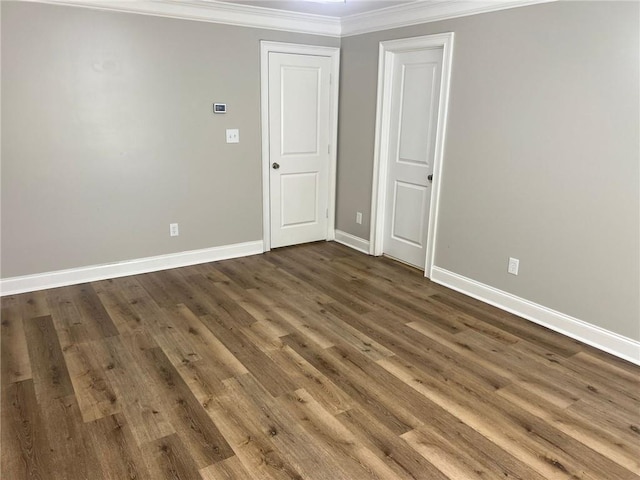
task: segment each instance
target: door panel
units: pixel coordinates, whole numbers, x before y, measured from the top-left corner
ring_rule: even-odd
[[[437,72],[437,64],[427,63],[428,64],[403,65],[402,94],[402,101],[399,122],[399,149],[398,160],[411,163],[425,164],[430,159],[425,153],[430,151],[429,141],[432,136],[430,130],[432,126],[431,120],[434,114],[434,106],[433,97],[435,82],[435,76]]]
[[[415,217],[414,212],[423,212],[427,201],[427,188],[423,186],[397,181],[395,187],[395,192],[393,204],[394,209],[392,213],[392,229],[391,236],[394,240],[408,243],[410,245],[420,248],[424,247],[424,236],[425,224],[424,220]]]
[[[282,220],[281,227],[284,228],[317,223],[318,205],[318,173],[295,173],[293,174],[281,175],[281,199],[293,198],[297,201],[287,202],[281,202],[281,218]]]
[[[431,184],[427,177],[433,174],[433,165],[442,62],[442,48],[393,54],[391,95],[391,120],[388,150],[386,157],[388,172],[385,211],[385,231],[383,241],[383,253],[423,269],[425,265],[431,190]]]
[[[318,126],[320,114],[320,108],[318,95],[321,78],[321,69],[317,67],[308,67],[304,68],[287,66],[282,66],[281,71],[281,79],[282,87],[281,92],[282,130],[282,155],[318,154],[318,145],[319,137]]]
[[[272,248],[300,243],[327,239],[327,212],[329,196],[330,84],[331,61],[330,57],[291,54],[269,53],[269,117],[270,159],[272,166],[270,173],[270,210],[271,244]]]

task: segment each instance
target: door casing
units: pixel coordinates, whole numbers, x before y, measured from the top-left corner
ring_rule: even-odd
[[[262,144],[262,185],[263,225],[263,251],[271,251],[270,197],[270,174],[271,164],[270,160],[269,113],[269,52],[290,54],[322,56],[331,58],[330,111],[330,127],[329,178],[327,232],[326,240],[335,240],[335,214],[337,155],[338,113],[340,48],[275,42],[261,41],[261,122]]]
[[[438,110],[434,160],[434,168],[426,250],[425,276],[430,278],[433,265],[439,202],[440,183],[442,168],[451,73],[454,33],[450,32],[411,38],[380,42],[375,136],[374,163],[372,193],[370,242],[370,254],[378,256],[383,255],[384,221],[385,216],[386,188],[388,177],[388,160],[387,156],[391,125],[391,113],[393,66],[393,56],[398,53],[442,47],[443,51],[440,97]]]

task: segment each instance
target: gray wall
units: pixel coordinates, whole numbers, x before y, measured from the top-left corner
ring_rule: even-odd
[[[78,8],[2,1],[2,211],[2,278],[98,264],[262,239],[261,149],[260,142],[260,40],[339,46],[338,39]],[[225,144],[225,128],[240,128],[240,145]],[[213,116],[212,102],[227,102],[229,114]],[[180,223],[180,237],[169,237],[170,222]]]
[[[635,339],[640,339],[639,64],[639,3],[569,2],[533,6],[342,39],[342,49],[337,228],[367,239],[369,234],[378,41],[449,31],[456,32],[449,124],[444,165],[436,265]],[[2,181],[1,204],[2,278],[256,240],[262,238],[259,93],[259,39],[338,46],[337,39],[41,4],[2,2]],[[224,143],[224,128],[240,128],[241,144]],[[223,117],[210,114],[213,101],[228,102],[230,113]],[[520,276],[506,274],[507,256],[520,258]],[[180,222],[181,237],[168,237],[168,223]],[[355,225],[355,211],[364,212],[364,225]]]
[[[451,31],[455,32],[450,108],[444,161],[435,265],[634,339],[640,339],[640,125],[639,121],[640,5],[636,2],[563,2],[532,6],[342,39],[342,51],[337,229],[369,239],[378,49],[378,41]],[[506,274],[508,256],[520,258],[520,276]],[[364,211],[365,221],[362,226],[355,225],[355,211]]]

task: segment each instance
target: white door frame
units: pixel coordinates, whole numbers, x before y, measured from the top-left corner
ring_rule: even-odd
[[[372,194],[370,243],[370,254],[378,256],[383,254],[384,223],[386,195],[386,186],[388,178],[388,160],[387,155],[389,144],[391,124],[391,93],[394,54],[424,49],[442,47],[443,51],[441,85],[438,111],[430,210],[426,251],[425,276],[430,278],[434,257],[441,174],[443,157],[451,73],[454,32],[381,42],[379,48],[379,59],[374,159]]]
[[[263,250],[268,252],[271,248],[270,195],[270,166],[269,105],[269,52],[331,57],[330,110],[329,114],[330,122],[330,144],[329,179],[327,231],[327,240],[335,240],[335,216],[336,178],[338,119],[339,71],[340,49],[336,47],[328,47],[265,41],[261,41],[261,120],[262,142],[262,194],[263,216]]]

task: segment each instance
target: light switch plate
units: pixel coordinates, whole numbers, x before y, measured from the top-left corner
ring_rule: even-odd
[[[226,129],[226,143],[239,143],[239,129]]]

